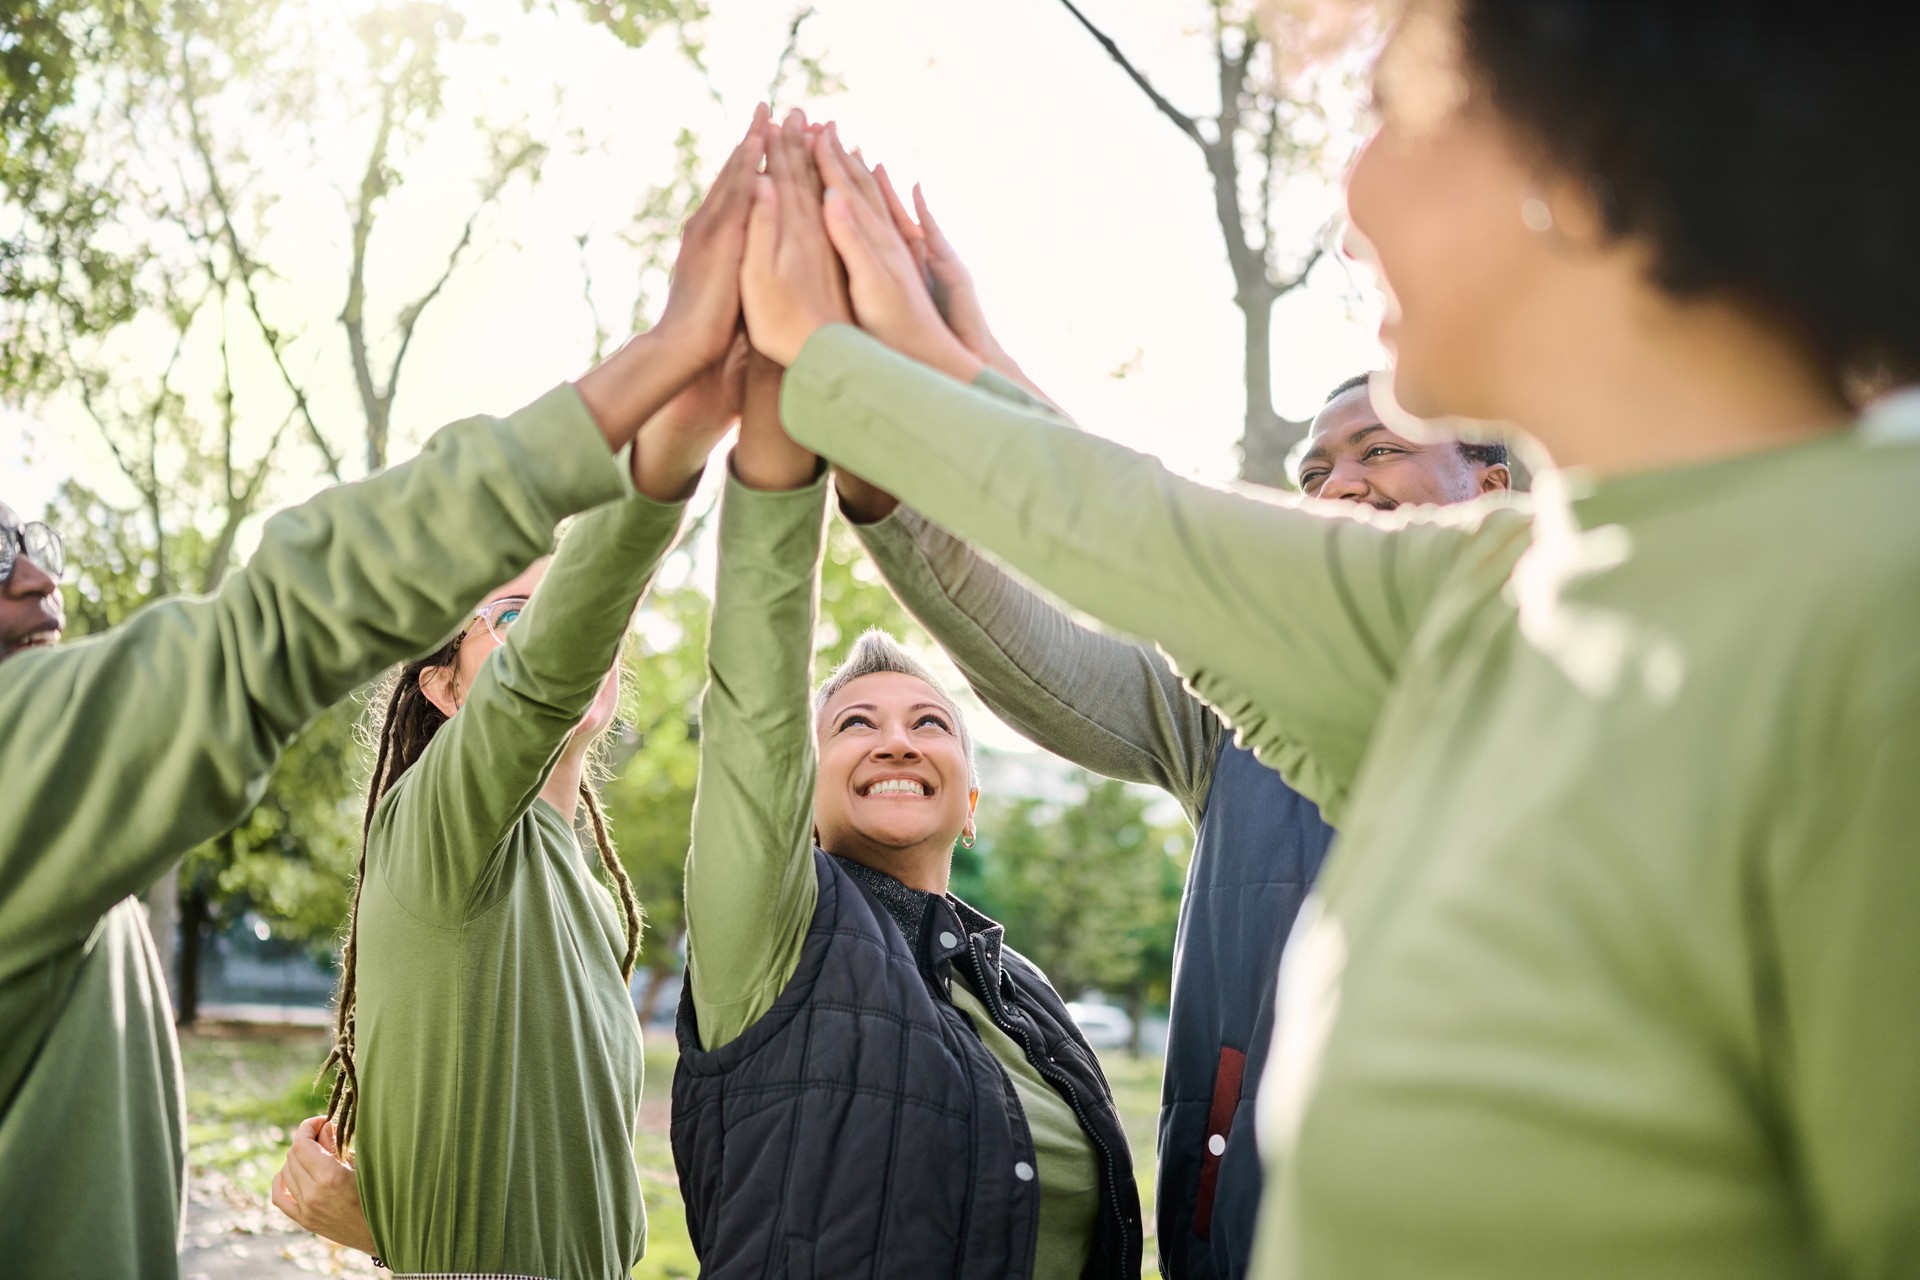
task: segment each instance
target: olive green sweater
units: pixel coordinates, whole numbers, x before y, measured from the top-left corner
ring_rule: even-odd
[[[355,1144],[363,1204],[382,1258],[396,1272],[509,1274],[563,1280],[620,1280],[641,1257],[646,1225],[632,1147],[642,1082],[642,1037],[621,970],[625,925],[592,850],[539,791],[614,660],[638,599],[678,528],[683,508],[636,495],[575,521],[524,613],[481,667],[461,706],[377,806],[357,918],[357,1065],[363,1092]]]
[[[1320,801],[1342,833],[1283,967],[1276,1050],[1260,1096],[1269,1185],[1258,1276],[1685,1279],[1920,1275],[1920,584],[1920,401],[1890,403],[1850,434],[1708,465],[1611,479],[1575,501],[1547,478],[1533,519],[1486,504],[1388,517],[1230,495],[1172,477],[1155,461],[910,363],[851,329],[817,332],[786,374],[782,416],[793,435],[1100,618],[1156,642],[1260,755]]]
[[[184,1172],[184,1119],[178,1056],[166,986],[137,894],[185,852],[238,820],[255,802],[280,749],[318,712],[390,664],[441,642],[482,594],[544,553],[562,516],[619,498],[628,486],[575,392],[563,387],[508,419],[473,419],[436,434],[418,459],[363,483],[336,488],[267,521],[257,554],[211,598],[157,602],[106,635],[0,662],[0,1272],[30,1278],[176,1277]]]

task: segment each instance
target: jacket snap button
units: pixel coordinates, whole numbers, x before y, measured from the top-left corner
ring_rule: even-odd
[[[1014,1170],[1016,1177],[1023,1182],[1032,1181],[1036,1175],[1032,1166],[1024,1160],[1016,1163]]]
[[[1220,1156],[1224,1154],[1227,1144],[1225,1137],[1219,1134],[1209,1136],[1208,1143],[1208,1151],[1215,1156]]]
[[[938,941],[943,948],[953,948],[957,946],[959,941],[956,935],[949,931],[942,931],[938,937]]]

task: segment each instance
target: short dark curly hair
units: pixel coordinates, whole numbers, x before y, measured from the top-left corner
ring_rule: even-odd
[[[1480,466],[1508,465],[1509,459],[1507,445],[1496,441],[1462,441],[1457,442],[1458,451],[1471,463]],[[1352,391],[1368,387],[1373,376],[1372,372],[1364,372],[1345,378],[1327,393],[1322,405],[1329,405],[1342,396]]]
[[[1641,237],[1652,248],[1657,283],[1677,297],[1720,293],[1760,305],[1792,325],[1820,352],[1837,384],[1886,382],[1920,374],[1920,257],[1913,240],[1920,223],[1920,191],[1911,156],[1913,35],[1920,27],[1910,9],[1839,0],[1456,0],[1469,70],[1498,111],[1562,170],[1589,183],[1613,235]]]

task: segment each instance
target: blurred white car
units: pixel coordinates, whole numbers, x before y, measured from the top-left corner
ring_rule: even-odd
[[[1097,1049],[1127,1048],[1133,1043],[1134,1029],[1132,1019],[1121,1009],[1111,1005],[1081,1001],[1067,1003],[1067,1010],[1090,1045]]]

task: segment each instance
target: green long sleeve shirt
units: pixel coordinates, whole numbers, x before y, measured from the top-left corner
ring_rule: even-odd
[[[357,1069],[363,1092],[355,1147],[363,1205],[382,1258],[397,1273],[488,1273],[562,1280],[620,1280],[645,1249],[645,1219],[632,1145],[642,1086],[642,1041],[620,966],[625,949],[624,919],[600,876],[597,852],[583,846],[568,818],[538,796],[572,730],[589,708],[615,656],[639,598],[678,529],[683,509],[635,495],[576,520],[522,616],[483,664],[464,701],[375,809],[358,915]]]
[[[336,488],[268,520],[256,555],[211,598],[163,600],[107,634],[0,662],[0,1260],[0,1271],[32,1278],[176,1277],[184,1174],[184,1117],[171,1004],[137,894],[187,850],[238,820],[255,802],[279,750],[313,716],[385,667],[441,641],[484,592],[543,554],[561,517],[620,497],[624,480],[574,391],[564,387],[507,419],[473,419],[436,434],[418,459],[362,483]]]
[[[1256,1274],[1266,1277],[1893,1277],[1920,1271],[1920,856],[1920,521],[1920,404],[1891,405],[1853,433],[1717,464],[1611,479],[1575,502],[1545,483],[1532,521],[1491,505],[1382,516],[1260,501],[1180,481],[1149,459],[933,373],[837,326],[817,333],[787,373],[782,413],[791,433],[1097,617],[1155,641],[1249,743],[1323,803],[1343,834],[1282,971],[1281,1024],[1260,1105],[1271,1176]]]
[[[770,1009],[795,973],[819,895],[813,860],[812,816],[816,763],[811,692],[811,666],[827,480],[787,493],[755,491],[729,478],[720,516],[720,564],[708,644],[710,681],[701,706],[701,763],[686,881],[689,976],[702,1045],[710,1051],[738,1037]],[[1075,1280],[1085,1267],[1099,1210],[1099,1169],[1090,1143],[1068,1101],[1048,1084],[960,978],[952,992],[1015,1087],[1033,1141],[1040,1205],[1033,1276],[1038,1280]]]

